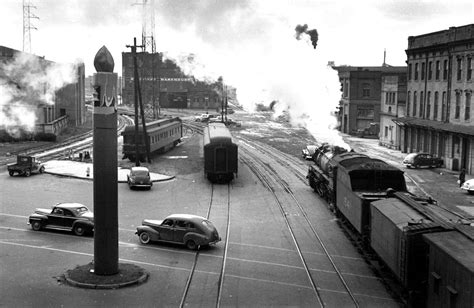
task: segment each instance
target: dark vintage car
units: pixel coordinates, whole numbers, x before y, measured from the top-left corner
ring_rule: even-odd
[[[153,185],[153,181],[152,183],[150,173],[148,169],[149,168],[137,166],[131,168],[129,174],[127,174],[127,182],[130,188],[138,187],[142,187],[150,189]]]
[[[12,164],[7,165],[7,169],[10,176],[14,176],[16,172],[19,175],[23,175],[27,177],[34,173],[43,173],[45,169],[44,164],[37,160],[34,156],[22,155],[17,155],[17,162]]]
[[[317,147],[318,146],[312,145],[307,145],[306,147],[302,149],[302,157],[305,159],[310,160],[312,159],[314,154]]]
[[[72,231],[77,235],[81,236],[87,233],[92,233],[94,228],[94,223],[93,214],[85,205],[78,203],[60,203],[55,205],[50,209],[45,209],[37,208],[33,214],[29,216],[28,224],[30,224],[33,230],[38,231],[42,229],[50,229],[68,231]]]
[[[201,246],[214,244],[221,240],[217,230],[211,222],[205,218],[200,216],[185,214],[174,214],[167,217],[163,220],[154,220],[146,219],[142,221],[142,226],[137,227],[136,233],[139,237],[140,242],[143,244],[147,244],[153,241],[165,242],[183,244],[188,248],[193,250]]]
[[[443,166],[444,162],[441,158],[435,157],[428,153],[410,153],[404,158],[403,163],[407,168],[412,168],[410,167],[417,168],[423,167],[434,168],[438,168]]]

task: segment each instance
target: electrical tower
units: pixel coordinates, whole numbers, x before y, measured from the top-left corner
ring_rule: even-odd
[[[142,0],[142,44],[144,47],[143,51],[148,52],[153,54],[156,52],[155,35],[155,20],[154,15],[155,17],[154,6],[154,0]]]
[[[38,17],[32,13],[32,9],[36,9],[36,7],[31,4],[30,0],[23,0],[23,52],[26,52],[31,53],[31,29],[33,29],[37,30],[37,28],[32,25],[31,20],[32,19],[39,19],[39,17]]]

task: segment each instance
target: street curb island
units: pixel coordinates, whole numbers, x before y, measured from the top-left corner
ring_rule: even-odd
[[[119,270],[117,274],[111,275],[100,275],[94,274],[94,263],[90,263],[85,265],[79,266],[71,270],[66,271],[64,277],[67,284],[76,287],[88,289],[116,289],[143,283],[147,281],[149,274],[143,269],[133,264],[119,263]]]

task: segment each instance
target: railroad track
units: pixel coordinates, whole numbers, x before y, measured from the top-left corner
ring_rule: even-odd
[[[344,278],[326,247],[326,245],[321,238],[316,229],[310,221],[306,212],[297,199],[291,188],[281,176],[268,164],[262,161],[257,155],[252,153],[243,147],[240,147],[240,158],[259,179],[263,184],[272,194],[279,208],[281,214],[284,219],[287,228],[290,234],[297,252],[305,271],[319,306],[324,307],[326,306],[319,290],[318,284],[314,278],[307,261],[303,253],[297,238],[293,224],[290,220],[288,213],[298,211],[311,231],[311,233],[321,246],[325,256],[329,261],[335,272],[342,284],[354,307],[359,307],[359,304],[353,292],[349,287]],[[289,202],[285,202],[283,197],[277,193],[279,186],[291,197],[293,206],[289,205]]]
[[[223,239],[225,235],[224,244],[224,249],[219,273],[216,281],[211,283],[213,285],[217,285],[217,291],[215,303],[215,307],[220,307],[221,301],[221,296],[223,288],[224,278],[229,241],[230,221],[230,184],[224,185],[218,185],[212,184],[211,191],[211,196],[207,212],[205,217],[209,219],[211,215],[211,210],[220,204],[216,200],[220,199],[215,196],[215,190],[219,189],[222,193],[224,189],[227,191],[223,194],[227,196],[225,203],[226,211],[227,212],[225,234],[219,234]],[[187,305],[194,305],[191,298],[189,300],[191,290],[193,286],[193,279],[199,262],[200,246],[197,251],[188,277],[184,288],[179,307],[184,307]]]

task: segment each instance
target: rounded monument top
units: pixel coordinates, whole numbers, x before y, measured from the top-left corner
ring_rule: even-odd
[[[111,54],[105,46],[102,46],[96,54],[95,58],[94,59],[94,66],[97,72],[113,72],[114,66],[114,62],[113,58]]]

